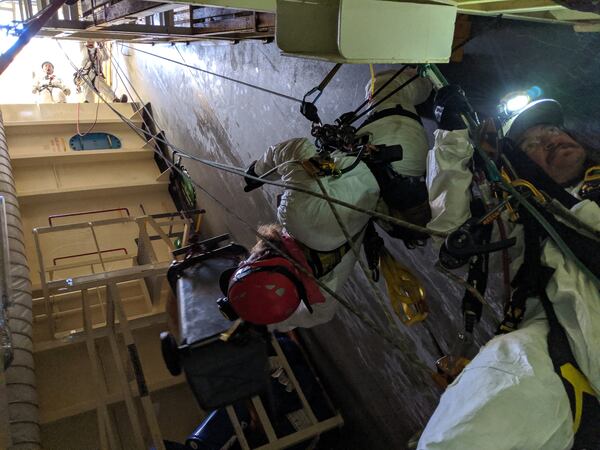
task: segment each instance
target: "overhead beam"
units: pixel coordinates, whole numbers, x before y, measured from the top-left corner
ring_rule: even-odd
[[[276,13],[276,0],[188,0],[186,1],[171,1],[168,3],[183,3],[198,6],[209,6],[254,11]]]
[[[525,13],[545,11],[561,10],[565,9],[564,7],[555,3],[551,0],[503,0],[483,3],[479,2],[460,3],[458,6],[459,12],[464,12],[475,11],[499,14],[506,13]]]
[[[93,11],[94,22],[98,25],[107,25],[118,21],[130,19],[133,20],[155,14],[171,10],[179,6],[174,4],[167,4],[150,1],[140,0],[122,0],[114,4],[106,4],[99,8]]]

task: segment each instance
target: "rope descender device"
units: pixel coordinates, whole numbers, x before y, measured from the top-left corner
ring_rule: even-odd
[[[485,243],[480,243],[480,237],[483,231],[483,223],[487,215],[480,219],[472,218],[468,220],[460,227],[449,235],[446,240],[440,251],[440,263],[447,269],[452,270],[463,266],[473,256],[484,253],[491,253],[511,247],[517,242],[515,237],[495,242]]]

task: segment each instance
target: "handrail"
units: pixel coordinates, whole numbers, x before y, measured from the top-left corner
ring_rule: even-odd
[[[54,219],[84,215],[96,214],[108,212],[121,211],[126,211],[127,217],[131,217],[129,209],[125,207],[120,208],[105,209],[99,210],[87,211],[71,213],[59,214],[52,215],[48,216],[48,221],[50,226],[53,226],[52,221]]]
[[[53,264],[56,265],[57,261],[67,259],[85,256],[96,255],[99,253],[107,253],[119,251],[123,251],[126,256],[128,253],[127,249],[122,247],[120,248],[116,248],[104,250],[102,250],[99,252],[92,252],[77,254],[70,255],[53,258]]]
[[[128,223],[135,223],[135,219],[130,217],[120,217],[122,218],[106,219],[97,221],[85,222],[78,223],[52,226],[36,227],[33,230],[34,234],[40,234],[78,229],[89,228],[92,226],[96,227],[103,226]]]
[[[51,265],[45,268],[47,273],[53,273],[59,271],[83,267],[89,267],[93,265],[100,265],[101,263],[99,259],[87,261],[72,263],[65,264]],[[136,259],[137,255],[121,255],[119,256],[105,257],[103,262],[108,263],[126,261],[132,261]]]

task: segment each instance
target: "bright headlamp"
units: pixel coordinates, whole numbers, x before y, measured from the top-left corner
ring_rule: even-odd
[[[512,92],[503,97],[498,106],[499,114],[507,119],[519,112],[535,99],[541,96],[542,90],[537,85],[525,91],[518,91]]]

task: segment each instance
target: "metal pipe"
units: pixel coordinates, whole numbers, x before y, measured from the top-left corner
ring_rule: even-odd
[[[8,307],[8,326],[12,333],[12,347],[14,358],[12,364],[5,373],[8,403],[9,428],[12,441],[11,450],[29,450],[41,448],[39,430],[38,404],[33,356],[32,329],[32,300],[30,274],[26,256],[19,205],[18,204],[2,116],[0,111],[0,194],[4,199],[6,214],[6,224],[8,239],[8,248],[1,242],[4,258],[8,257],[10,264],[10,287],[12,298]]]

